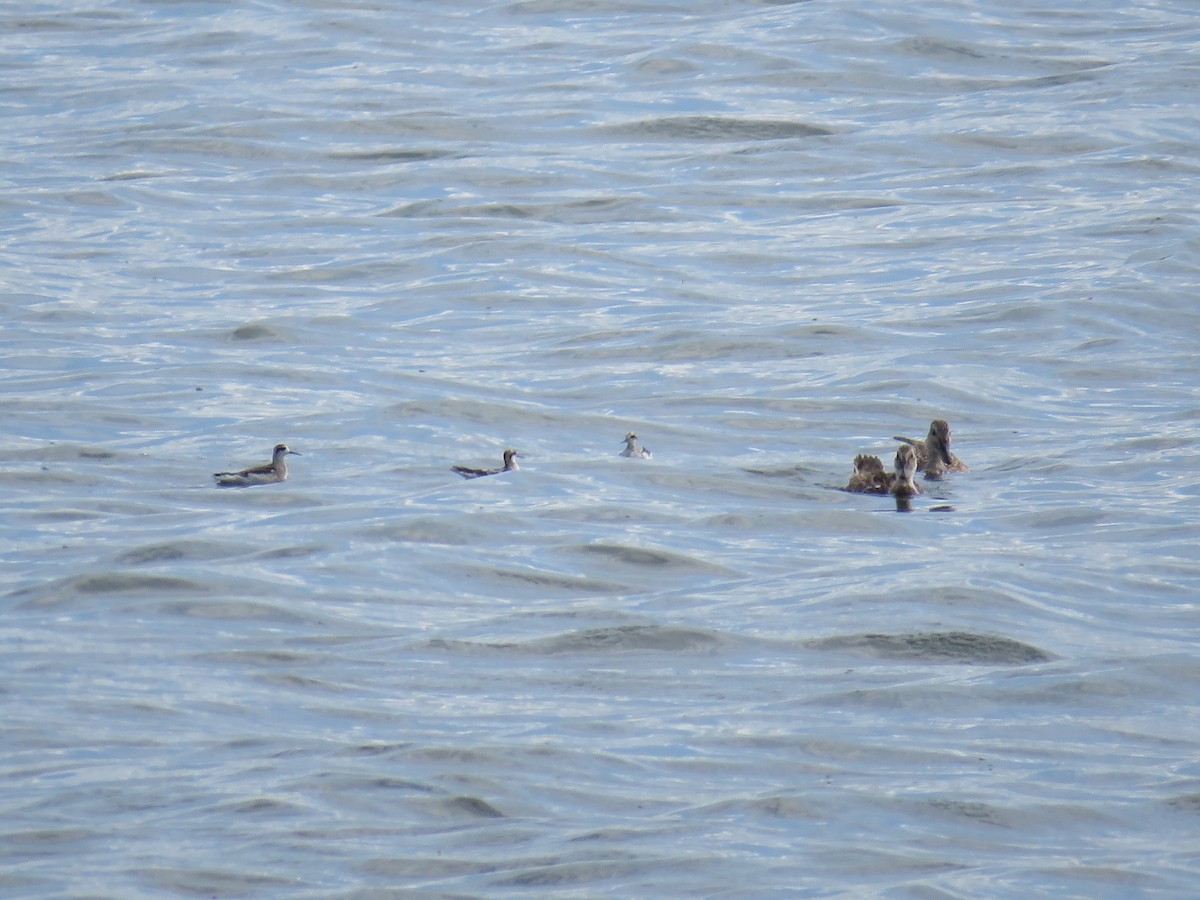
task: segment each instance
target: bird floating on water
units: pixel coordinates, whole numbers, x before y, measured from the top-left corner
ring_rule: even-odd
[[[890,493],[899,500],[906,500],[920,493],[920,488],[915,484],[914,477],[917,470],[917,455],[915,450],[911,445],[902,444],[897,449],[894,462],[895,473],[890,489]]]
[[[926,438],[922,441],[895,435],[893,439],[915,448],[918,469],[922,469],[928,478],[937,478],[946,472],[968,472],[969,468],[950,451],[951,440],[949,424],[944,420],[938,419],[932,421]]]
[[[638,436],[633,432],[628,432],[624,439],[626,446],[619,456],[633,458],[648,459],[652,458],[652,450],[641,445]]]
[[[902,444],[897,450],[894,463],[895,473],[887,473],[879,457],[871,455],[857,455],[854,461],[854,470],[845,490],[858,493],[886,494],[890,493],[899,498],[909,498],[921,491],[913,480],[917,467],[915,448],[907,444]]]
[[[508,471],[515,471],[519,469],[516,458],[525,456],[514,449],[506,449],[503,454],[504,467],[488,469],[477,469],[457,465],[450,468],[464,478],[473,478],[497,474]]]
[[[894,477],[887,472],[878,456],[861,454],[855,457],[853,465],[853,472],[844,490],[857,493],[887,493]]]
[[[268,464],[235,472],[220,472],[213,475],[219,486],[248,486],[284,482],[288,476],[288,468],[286,462],[286,455],[303,455],[290,449],[281,442],[274,447],[272,461]]]

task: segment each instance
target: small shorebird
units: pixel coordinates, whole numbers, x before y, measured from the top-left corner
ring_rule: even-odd
[[[881,494],[891,493],[898,498],[908,498],[920,492],[913,479],[916,471],[916,454],[913,447],[905,444],[898,448],[895,459],[895,473],[886,472],[882,463],[877,456],[863,455],[856,456],[854,463],[854,471],[845,489],[851,492]]]
[[[286,455],[302,455],[295,451],[291,451],[285,444],[281,443],[274,447],[271,463],[237,472],[221,472],[213,475],[219,486],[246,486],[284,482],[288,477],[288,468],[286,462]]]
[[[648,459],[652,458],[652,451],[640,444],[638,436],[633,432],[628,432],[624,439],[626,446],[619,456],[633,458]]]
[[[922,441],[894,435],[895,440],[913,447],[917,455],[917,467],[923,470],[927,478],[937,478],[946,472],[968,472],[969,468],[950,451],[951,440],[949,424],[941,419],[932,421],[926,438]]]
[[[845,489],[850,492],[883,494],[888,492],[893,477],[887,472],[878,456],[860,454],[854,458],[854,470]]]
[[[497,474],[508,471],[514,471],[520,469],[514,458],[524,455],[513,449],[506,449],[503,454],[504,465],[500,468],[486,469],[477,469],[457,465],[450,468],[464,478],[473,478]]]
[[[915,484],[914,477],[917,470],[917,457],[915,449],[907,444],[901,444],[896,453],[894,462],[895,472],[889,492],[899,501],[908,499],[920,493],[919,487]]]

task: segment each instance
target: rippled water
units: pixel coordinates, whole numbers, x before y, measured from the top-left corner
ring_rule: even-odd
[[[1190,896],[1200,874],[1195,847],[1200,781],[1197,439],[1200,435],[1196,79],[1200,21],[1189,3],[666,3],[531,0],[490,4],[40,4],[0,12],[3,187],[0,593],[1,891],[7,896],[381,896],[390,890],[438,895],[703,896]],[[887,498],[842,493],[855,453],[891,454],[894,433],[921,437],[933,417],[948,418],[969,473],[929,483],[906,515]],[[208,473],[262,462],[278,440],[300,451],[287,484],[218,491]],[[449,465],[495,466],[508,446],[526,453],[521,472],[462,482]],[[650,462],[617,456],[629,429],[655,451]]]

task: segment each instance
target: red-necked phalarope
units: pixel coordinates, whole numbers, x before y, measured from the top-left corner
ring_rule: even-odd
[[[237,472],[223,472],[212,475],[220,486],[245,486],[283,482],[288,478],[288,468],[285,459],[287,455],[302,455],[295,451],[291,451],[285,444],[279,443],[274,448],[271,463]]]
[[[628,432],[624,439],[626,446],[619,456],[633,458],[648,459],[652,458],[652,451],[640,444],[638,436],[632,432]]]
[[[969,468],[950,451],[951,440],[949,424],[941,419],[932,421],[926,438],[921,441],[894,435],[894,439],[913,447],[916,452],[917,467],[924,470],[926,477],[937,478],[946,472],[968,472]]]
[[[503,454],[504,465],[500,468],[486,469],[478,469],[461,466],[451,466],[453,471],[465,478],[473,478],[497,474],[502,472],[519,470],[519,467],[515,459],[524,455],[513,449],[506,449]]]

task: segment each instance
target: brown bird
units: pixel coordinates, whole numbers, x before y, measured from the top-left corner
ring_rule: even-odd
[[[894,461],[895,473],[888,473],[877,456],[865,455],[856,456],[854,463],[854,471],[845,489],[851,492],[881,494],[890,493],[899,498],[907,498],[921,492],[913,480],[917,468],[915,448],[905,444],[898,448]]]
[[[888,492],[893,477],[885,471],[883,464],[878,456],[860,454],[854,458],[854,470],[845,489],[850,492],[883,494]]]
[[[914,448],[907,444],[902,444],[897,450],[894,462],[895,472],[890,489],[890,493],[899,500],[906,500],[919,493],[921,489],[914,483],[914,477],[917,470],[917,457]]]
[[[950,451],[951,441],[949,424],[944,420],[932,420],[927,437],[922,441],[894,435],[895,440],[913,447],[917,455],[917,468],[923,470],[927,477],[937,478],[946,472],[968,472],[969,468]]]

